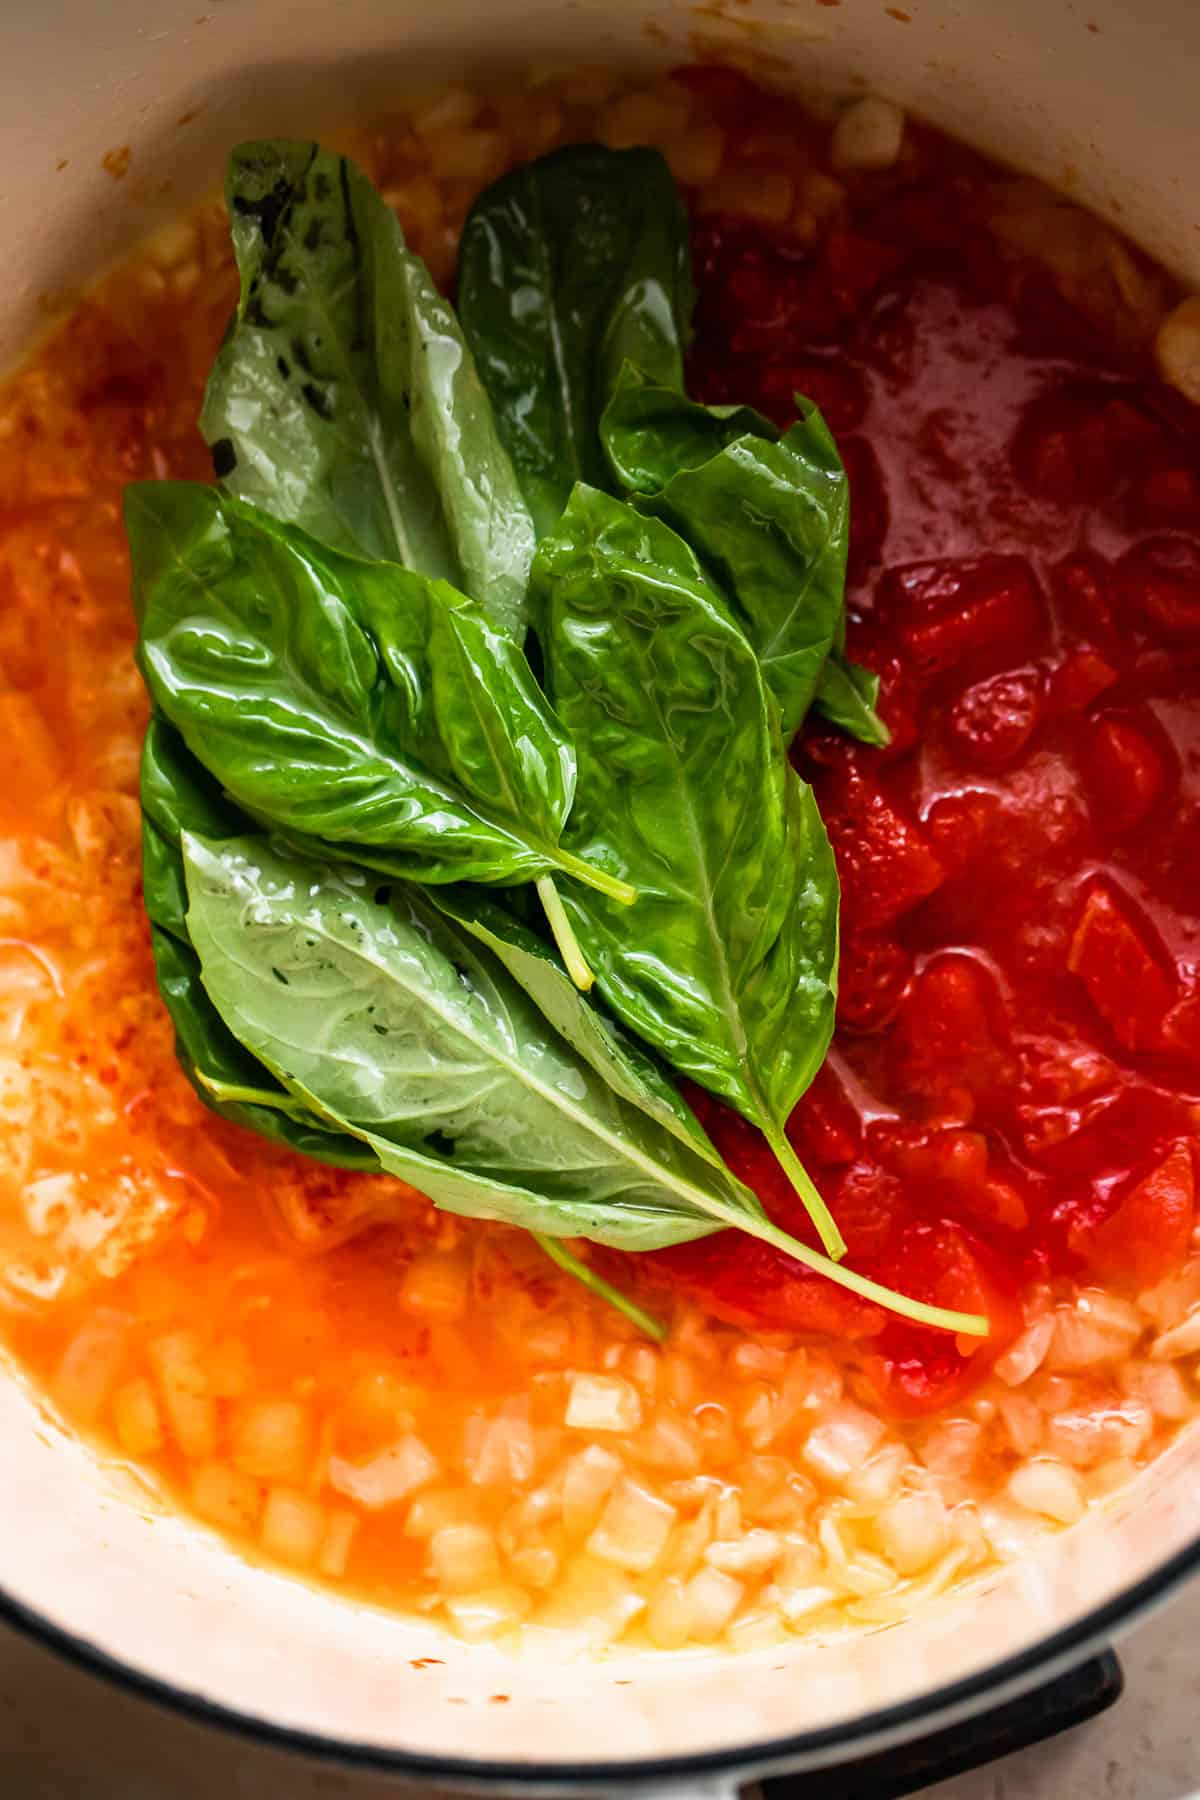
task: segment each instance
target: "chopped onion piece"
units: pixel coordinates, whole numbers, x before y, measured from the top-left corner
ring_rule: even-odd
[[[1009,1490],[1014,1500],[1028,1511],[1040,1514],[1064,1524],[1072,1524],[1081,1517],[1086,1507],[1081,1484],[1073,1469],[1048,1459],[1037,1459],[1014,1471],[1009,1483]]]
[[[268,1495],[261,1526],[261,1543],[267,1552],[297,1566],[308,1566],[316,1559],[326,1528],[326,1510],[309,1496],[281,1487],[273,1487]]]
[[[439,1471],[438,1461],[421,1440],[409,1433],[396,1444],[365,1463],[356,1464],[337,1457],[330,1457],[328,1469],[329,1484],[336,1490],[370,1510],[379,1510],[396,1504],[432,1479]]]
[[[630,1478],[625,1477],[608,1500],[598,1524],[588,1540],[588,1549],[592,1555],[630,1572],[643,1573],[652,1567],[664,1550],[677,1515],[676,1509]]]
[[[576,1375],[572,1380],[565,1415],[565,1423],[570,1429],[623,1432],[637,1429],[642,1424],[643,1412],[641,1397],[631,1382],[621,1376],[584,1373]]]

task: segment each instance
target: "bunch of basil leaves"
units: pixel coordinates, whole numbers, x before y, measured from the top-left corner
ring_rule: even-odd
[[[735,1226],[885,1306],[946,1330],[982,1332],[987,1322],[896,1296],[782,1233],[723,1163],[666,1070],[700,1081],[763,1128],[835,1258],[845,1245],[785,1135],[786,1116],[820,1064],[832,1029],[837,957],[837,872],[813,797],[787,764],[785,744],[813,703],[869,741],[881,741],[871,680],[842,655],[847,493],[837,449],[813,411],[782,436],[751,411],[697,407],[683,392],[682,352],[692,301],[685,218],[666,166],[654,153],[578,147],[517,170],[478,199],[463,237],[457,317],[405,244],[394,214],[351,162],[308,143],[261,142],[234,151],[226,185],[242,294],[210,378],[201,420],[220,485],[138,484],[126,496],[141,669],[154,707],[143,756],[144,885],[160,988],[175,1023],[180,1061],[208,1105],[260,1133],[334,1165],[394,1173],[447,1210],[529,1228],[558,1260],[653,1332],[653,1322],[556,1242],[565,1237],[645,1251]]]

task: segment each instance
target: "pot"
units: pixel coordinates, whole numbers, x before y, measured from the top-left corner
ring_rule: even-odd
[[[10,1618],[93,1667],[217,1724],[448,1785],[517,1791],[721,1787],[768,1771],[825,1767],[927,1732],[1026,1690],[1088,1655],[1200,1565],[1200,1431],[1185,1435],[1127,1491],[1032,1558],[874,1635],[745,1655],[616,1653],[601,1662],[454,1644],[424,1625],[357,1606],[243,1561],[208,1533],[163,1511],[137,1483],[62,1431],[13,1371],[0,1369],[0,1606]],[[1194,71],[1200,50],[1200,15],[1189,0],[1089,0],[920,0],[913,12],[778,0],[703,9],[668,0],[623,9],[605,1],[445,0],[434,9],[405,0],[260,0],[246,8],[215,0],[50,0],[25,14],[0,71],[0,165],[7,173],[3,223],[6,280],[0,302],[0,367],[9,362],[84,279],[217,180],[226,147],[240,137],[300,132],[394,108],[403,86],[498,68],[498,51],[515,71],[537,54],[642,66],[718,52],[760,55],[771,81],[832,97],[866,89],[887,94],[1002,159],[1067,187],[1200,287],[1200,223],[1186,175],[1195,153]],[[128,176],[115,183],[101,159],[128,146]]]

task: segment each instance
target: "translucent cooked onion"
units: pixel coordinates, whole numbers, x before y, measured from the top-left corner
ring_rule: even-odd
[[[380,1510],[398,1503],[436,1476],[439,1466],[437,1460],[423,1442],[413,1434],[407,1434],[394,1445],[363,1463],[355,1464],[338,1457],[330,1457],[328,1467],[328,1479],[331,1487],[369,1510]]]

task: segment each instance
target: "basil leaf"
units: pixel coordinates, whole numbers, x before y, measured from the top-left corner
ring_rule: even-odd
[[[199,960],[189,945],[152,926],[152,947],[159,990],[175,1027],[177,1060],[200,1098],[215,1113],[263,1137],[328,1165],[377,1173],[382,1165],[371,1147],[325,1125],[281,1086],[228,1030],[202,985]]]
[[[238,308],[210,376],[200,423],[226,489],[337,548],[389,560],[460,587],[487,609],[496,626],[522,636],[524,595],[533,543],[531,520],[452,308],[438,294],[422,262],[407,250],[396,217],[364,175],[347,159],[303,141],[242,144],[231,156],[225,188],[242,288]]]
[[[799,728],[817,692],[829,656],[844,637],[844,594],[849,522],[849,484],[834,440],[814,407],[783,435],[749,408],[704,408],[632,368],[626,368],[602,420],[602,435],[609,462],[622,484],[636,494],[639,508],[664,519],[683,536],[728,595],[759,659],[769,688],[778,701],[785,740]]]
[[[152,716],[143,748],[141,782],[143,814],[143,885],[158,987],[175,1029],[177,1059],[202,1101],[223,1117],[287,1147],[336,1166],[377,1171],[380,1163],[369,1147],[328,1129],[282,1087],[230,1032],[202,986],[199,964],[186,927],[187,898],[181,846],[182,830],[204,830],[225,838],[244,830],[244,822],[222,798],[164,720]]]
[[[508,972],[412,887],[397,886],[385,904],[360,870],[341,870],[274,851],[259,837],[211,844],[185,834],[183,847],[190,904],[188,922],[208,994],[237,1037],[310,1110],[370,1145],[385,1168],[411,1182],[446,1210],[507,1222],[553,1236],[581,1236],[624,1249],[650,1249],[683,1242],[734,1222],[772,1230],[754,1195],[613,1089],[551,1026]]]
[[[628,1250],[667,1247],[727,1226],[744,1229],[847,1288],[924,1324],[986,1335],[987,1320],[913,1302],[837,1265],[772,1225],[752,1193],[693,1156],[689,1148],[639,1112],[630,1111],[555,1034],[504,970],[433,908],[419,889],[397,888],[386,906],[360,872],[276,853],[259,837],[213,844],[185,835],[182,841],[190,900],[189,915],[206,991],[238,1038],[323,1124],[344,1130],[376,1154],[380,1166],[422,1190],[443,1210],[517,1225],[546,1237],[580,1236]]]
[[[583,750],[567,841],[584,860],[633,884],[638,896],[632,908],[617,908],[581,888],[563,895],[573,928],[609,1005],[679,1071],[726,1099],[762,1130],[833,1249],[843,1247],[835,1225],[785,1138],[787,1116],[820,1065],[832,1033],[837,960],[838,887],[832,851],[811,794],[785,762],[776,711],[757,658],[685,542],[664,524],[592,489],[578,487],[555,534],[539,545],[532,576],[547,683],[556,707]]]
[[[781,435],[769,420],[749,406],[708,406],[689,400],[679,387],[656,380],[630,361],[622,368],[600,421],[600,435],[606,461],[621,488],[631,495],[657,496],[678,470],[699,468],[741,438],[754,437],[773,444]]]
[[[651,1116],[719,1168],[725,1165],[699,1122],[652,1057],[632,1037],[579,992],[547,945],[533,931],[482,890],[457,885],[430,893],[436,907],[490,950],[539,1008],[557,1032],[619,1096]]]
[[[878,675],[849,660],[839,648],[835,648],[823,668],[814,701],[815,709],[825,718],[859,740],[875,747],[886,747],[891,740],[890,733],[876,711],[880,681]]]
[[[511,455],[540,536],[554,527],[576,479],[608,485],[598,434],[600,415],[626,359],[636,363],[667,387],[683,387],[682,350],[694,304],[686,216],[668,166],[656,151],[580,145],[563,149],[509,172],[477,198],[465,224],[459,254],[457,298],[463,330],[495,408],[497,425]]]
[[[139,659],[152,699],[210,774],[244,810],[284,831],[345,846],[347,854],[422,881],[520,882],[573,863],[556,845],[574,793],[574,753],[519,650],[472,603],[445,585],[390,564],[371,564],[324,550],[312,538],[196,484],[147,483],[127,489],[126,508],[140,636]]]
[[[144,739],[140,767],[140,793],[142,812],[143,898],[151,923],[184,943],[190,943],[186,926],[187,899],[180,848],[181,831],[186,829],[213,839],[237,835],[245,830],[245,819],[226,801],[201,765],[189,754],[177,732],[157,712],[151,716]]]

